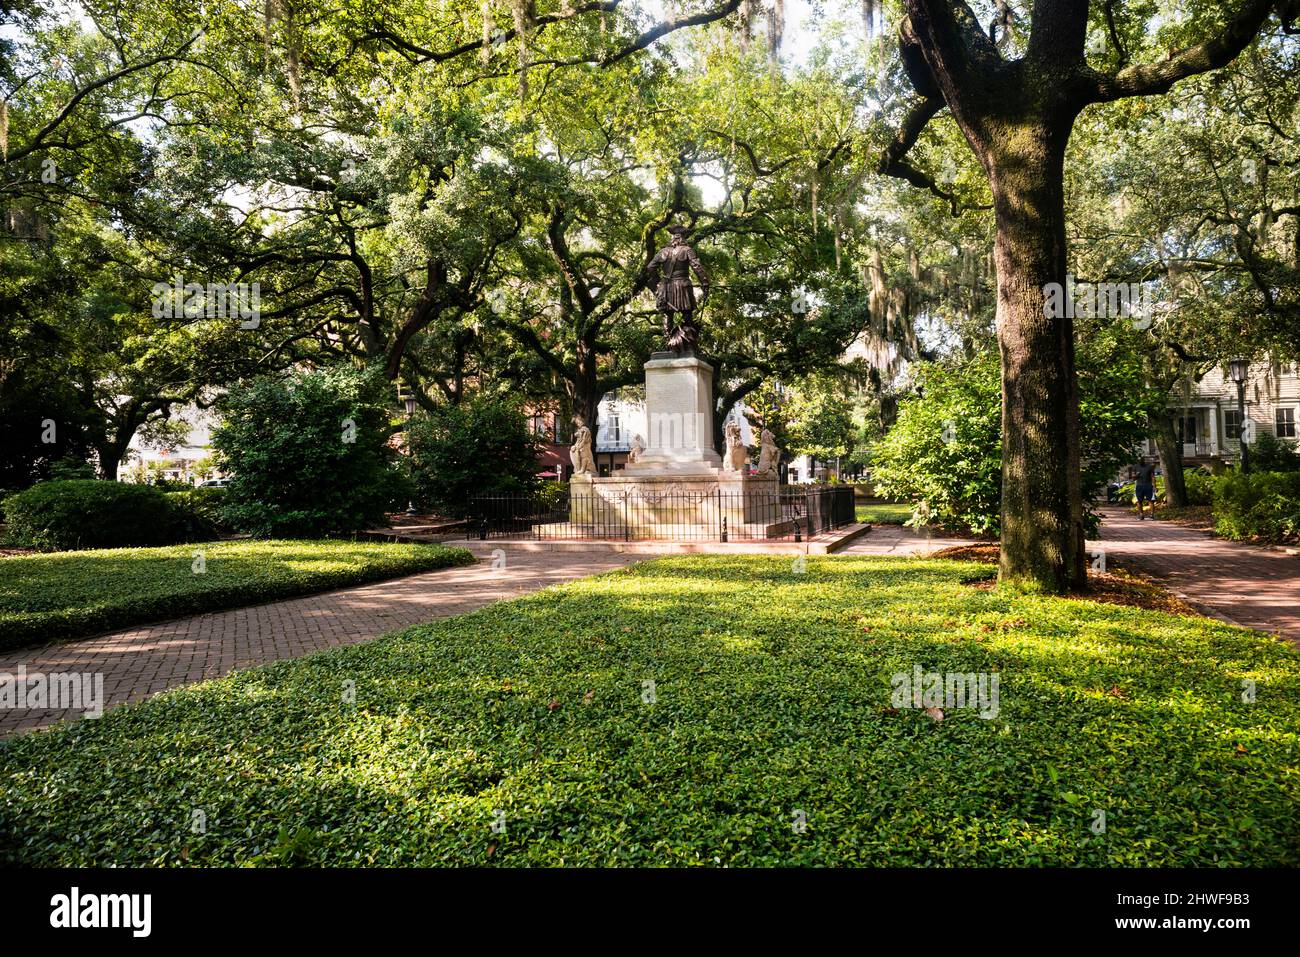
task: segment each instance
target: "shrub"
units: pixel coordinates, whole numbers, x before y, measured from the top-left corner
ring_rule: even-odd
[[[1256,440],[1249,448],[1249,467],[1256,472],[1287,472],[1300,471],[1300,456],[1296,452],[1296,443],[1279,439],[1269,432],[1260,432]]]
[[[49,551],[82,548],[164,545],[185,540],[185,522],[163,493],[152,487],[97,480],[44,481],[4,500],[8,540],[13,545]]]
[[[895,426],[873,447],[873,483],[879,495],[909,501],[925,501],[933,525],[968,528],[977,533],[997,533],[1000,509],[1000,387],[996,365],[990,356],[954,369],[939,365],[927,365],[918,373],[917,384],[922,396],[902,403]]]
[[[396,465],[397,452],[389,445],[388,383],[376,373],[345,367],[257,378],[232,389],[218,405],[224,420],[212,439],[226,470],[233,473],[222,517],[233,527],[259,537],[307,537],[350,532],[382,523],[400,477]]]
[[[49,480],[92,480],[96,478],[94,469],[89,462],[75,456],[68,456],[51,463],[49,470]]]
[[[1187,502],[1188,506],[1204,506],[1211,505],[1213,501],[1214,477],[1205,471],[1195,468],[1189,468],[1184,471],[1184,476]]]
[[[569,483],[561,481],[546,481],[541,484],[538,493],[539,501],[543,508],[550,509],[556,508],[569,492]]]
[[[194,488],[191,484],[186,482],[177,480],[160,478],[156,478],[147,484],[165,493],[184,492]]]
[[[1216,532],[1226,537],[1238,540],[1256,540],[1281,543],[1300,539],[1300,472],[1277,473],[1263,472],[1242,473],[1233,471],[1214,479],[1214,516]]]
[[[407,436],[416,502],[450,516],[463,517],[470,499],[475,496],[533,492],[537,489],[537,447],[518,402],[484,396],[460,404],[444,406],[432,414],[416,416],[408,427]]]
[[[998,356],[987,353],[953,366],[934,364],[923,366],[917,374],[918,396],[901,403],[896,424],[873,448],[873,483],[879,495],[902,500],[927,503],[931,524],[993,534],[1000,534],[1001,474],[1001,383]],[[1085,503],[1094,500],[1122,464],[1131,458],[1133,448],[1143,435],[1149,396],[1144,393],[1132,364],[1094,344],[1091,352],[1080,352],[1082,486]],[[1100,518],[1089,508],[1084,522],[1089,535],[1095,535]]]

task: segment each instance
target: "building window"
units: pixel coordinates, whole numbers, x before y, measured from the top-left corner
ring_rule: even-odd
[[[1179,441],[1184,444],[1196,444],[1198,432],[1197,425],[1197,418],[1194,416],[1180,417],[1176,420]]]
[[[610,418],[608,435],[609,435],[611,444],[615,445],[619,445],[621,441],[621,424],[619,415],[615,415]]]
[[[1279,438],[1293,439],[1297,436],[1295,408],[1277,408],[1275,412],[1275,435]]]
[[[1224,433],[1226,439],[1236,441],[1240,439],[1241,425],[1241,413],[1237,410],[1224,410]]]

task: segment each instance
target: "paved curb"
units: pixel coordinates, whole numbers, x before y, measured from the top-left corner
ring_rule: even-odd
[[[655,555],[690,554],[803,554],[826,555],[846,547],[871,529],[871,525],[855,524],[837,530],[828,536],[808,541],[758,541],[722,542],[711,540],[678,542],[581,540],[487,539],[445,540],[445,544],[456,544],[476,552],[500,549],[522,552],[604,552]]]

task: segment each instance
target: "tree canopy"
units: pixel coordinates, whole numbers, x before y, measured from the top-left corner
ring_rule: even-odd
[[[1004,579],[1053,591],[1072,586],[1082,573],[1084,497],[1078,340],[1115,344],[1152,396],[1177,391],[1232,353],[1300,360],[1296,1],[893,0],[819,3],[788,31],[784,0],[688,0],[658,7],[621,0],[370,0],[320,8],[299,2],[92,0],[73,10],[39,0],[0,4],[0,303],[7,331],[0,343],[0,485],[23,486],[88,453],[111,478],[135,435],[164,433],[179,408],[210,404],[235,382],[307,368],[372,367],[430,413],[483,396],[512,396],[591,425],[604,395],[636,383],[658,336],[645,267],[672,223],[683,225],[715,282],[703,315],[702,355],[715,367],[715,439],[730,409],[786,388],[805,403],[791,441],[820,455],[844,448],[867,408],[885,429],[919,362],[999,361],[1002,383],[1000,510]],[[1147,329],[1104,316],[1062,320],[1044,315],[1044,288],[1069,279],[1149,284],[1163,306]],[[1149,432],[1169,439],[1169,415],[1150,402]]]

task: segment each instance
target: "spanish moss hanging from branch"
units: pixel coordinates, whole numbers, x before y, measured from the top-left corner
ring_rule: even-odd
[[[881,12],[879,0],[862,0],[861,7],[865,38],[869,42],[877,35],[877,22]]]
[[[491,48],[494,30],[493,12],[490,0],[481,0],[481,36],[480,59],[483,64],[487,65],[490,59]]]
[[[295,110],[301,110],[302,96],[301,64],[297,31],[291,8],[286,5],[283,0],[266,0],[264,7],[264,66],[266,73],[270,72],[271,51],[277,22],[283,24],[283,30],[285,54],[285,75],[293,97]]]
[[[752,37],[753,21],[756,11],[756,0],[742,0],[738,13],[737,30],[739,38],[739,43],[742,54],[748,54],[750,41]]]
[[[785,25],[784,10],[784,0],[775,0],[774,4],[768,11],[768,51],[769,61],[774,68],[778,65]]]
[[[535,21],[535,11],[534,0],[511,0],[514,24],[516,32],[520,98],[526,98],[528,91],[528,71],[530,64],[530,44]]]
[[[811,181],[810,185],[811,201],[811,209],[812,229],[814,237],[819,233],[819,177],[817,168],[814,166],[811,172]]]
[[[301,62],[299,53],[297,31],[294,20],[291,15],[286,20],[286,73],[293,97],[295,110],[301,110],[302,98]]]
[[[265,0],[263,15],[263,71],[269,73],[272,41],[272,37],[275,22],[279,14],[279,0]]]

